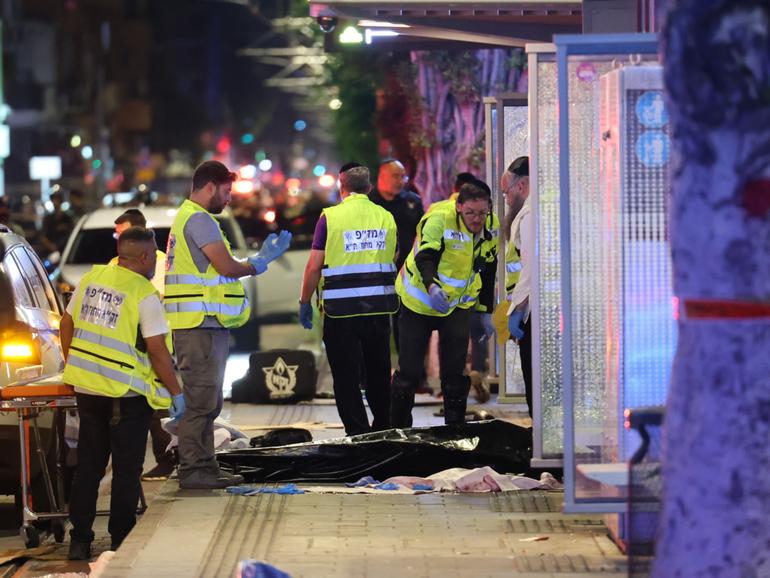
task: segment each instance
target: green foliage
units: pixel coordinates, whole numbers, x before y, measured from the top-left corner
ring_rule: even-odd
[[[335,94],[342,102],[342,107],[336,111],[330,111],[333,117],[333,128],[337,149],[342,163],[354,160],[372,168],[378,165],[377,141],[375,127],[376,105],[376,92],[381,82],[380,58],[376,55],[365,52],[344,51],[330,56],[328,69],[329,73],[328,86],[323,89],[326,95],[326,101],[330,100],[330,94]]]

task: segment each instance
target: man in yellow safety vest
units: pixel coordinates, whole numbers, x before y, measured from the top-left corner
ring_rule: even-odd
[[[173,333],[174,347],[184,387],[184,396],[187,409],[178,426],[179,450],[179,476],[181,489],[213,489],[241,483],[244,478],[220,470],[214,454],[213,424],[223,405],[222,389],[226,362],[229,354],[229,329],[242,326],[250,317],[250,306],[239,278],[262,273],[267,270],[268,263],[282,255],[289,247],[292,235],[286,231],[268,236],[258,253],[244,261],[235,259],[214,215],[220,213],[230,201],[231,186],[236,176],[218,161],[207,161],[198,166],[193,176],[190,196],[180,206],[170,231],[167,248],[164,307]]]
[[[389,428],[390,380],[390,315],[398,310],[398,298],[395,293],[397,228],[392,214],[371,201],[367,195],[371,188],[369,169],[354,162],[344,166],[339,175],[341,204],[325,209],[316,227],[311,253],[304,274],[300,298],[300,321],[305,328],[312,329],[312,307],[309,300],[321,281],[320,302],[324,317],[323,338],[333,378],[336,405],[348,435]],[[373,421],[370,427],[359,388],[364,373],[366,398],[373,415]]]
[[[153,231],[133,226],[122,233],[118,241],[118,261],[116,265],[97,265],[84,276],[61,321],[60,334],[66,360],[63,381],[75,387],[80,422],[78,437],[78,462],[70,501],[71,539],[69,558],[75,560],[89,559],[99,485],[111,454],[113,475],[109,527],[113,550],[117,549],[135,524],[141,473],[152,410],[168,409],[172,417],[179,418],[184,412],[184,402],[170,353],[170,334],[158,294],[150,281],[155,271],[157,248]]]
[[[397,427],[412,426],[411,410],[431,332],[438,329],[441,383],[444,400],[445,422],[449,424],[463,424],[470,384],[469,378],[463,375],[468,344],[471,309],[478,306],[491,313],[493,303],[496,253],[489,262],[485,256],[486,246],[493,236],[485,225],[491,208],[489,187],[483,181],[475,180],[462,185],[454,205],[427,213],[418,225],[416,241],[399,273],[395,289],[401,298],[399,371],[394,374],[391,389],[391,424]],[[491,334],[493,329],[489,318],[485,324]]]

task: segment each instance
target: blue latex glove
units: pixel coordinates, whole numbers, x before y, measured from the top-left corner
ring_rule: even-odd
[[[271,233],[264,241],[257,255],[265,259],[268,263],[280,257],[289,247],[292,237],[291,233],[283,229],[278,235]]]
[[[300,323],[304,328],[309,330],[313,328],[313,324],[312,320],[313,316],[313,312],[311,303],[300,303],[299,316]]]
[[[495,333],[495,328],[492,319],[492,315],[488,313],[482,313],[481,316],[481,322],[483,330],[483,334],[484,338],[488,339],[492,337]]]
[[[267,270],[268,266],[268,262],[265,258],[260,256],[259,254],[256,254],[247,258],[248,262],[254,267],[256,275],[262,274]]]
[[[172,396],[172,404],[169,410],[169,414],[171,418],[175,421],[182,417],[186,409],[186,405],[184,400],[183,393]]]
[[[431,306],[438,312],[443,314],[449,311],[450,307],[447,294],[438,285],[434,284],[430,287],[429,291]]]
[[[512,338],[519,340],[524,337],[523,320],[524,314],[524,310],[514,310],[509,317],[508,322],[508,326],[509,332]]]

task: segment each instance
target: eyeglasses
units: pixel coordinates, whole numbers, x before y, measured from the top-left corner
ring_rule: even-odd
[[[472,218],[485,219],[489,215],[489,211],[477,211],[467,210],[460,213],[467,218],[472,219]]]

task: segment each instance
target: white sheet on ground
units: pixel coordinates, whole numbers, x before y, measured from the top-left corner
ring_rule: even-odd
[[[331,486],[300,486],[307,492],[321,493],[380,494],[414,494],[447,491],[468,493],[525,490],[560,490],[564,486],[548,472],[541,473],[540,480],[509,474],[500,474],[489,466],[474,469],[454,468],[441,471],[426,478],[407,476],[398,476],[389,478],[380,484],[371,484],[359,487]],[[395,484],[397,489],[383,489],[376,487],[384,484]]]

